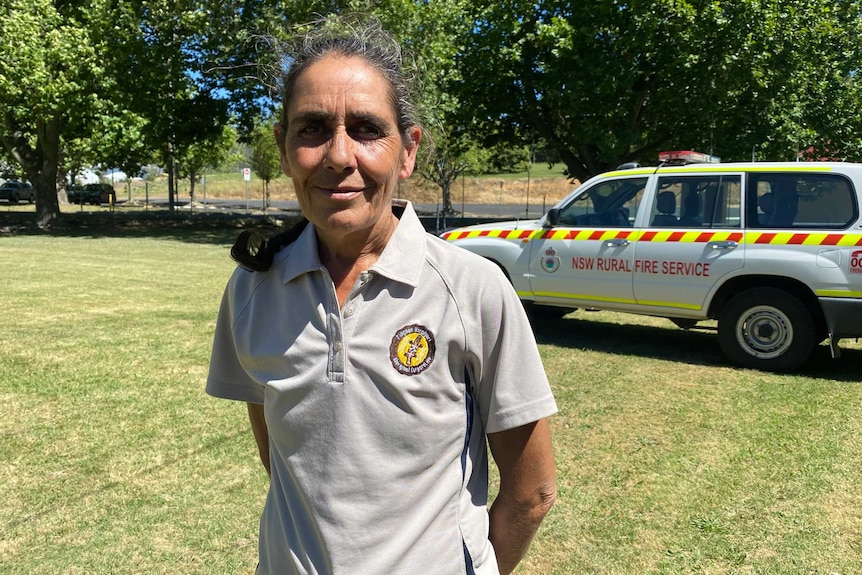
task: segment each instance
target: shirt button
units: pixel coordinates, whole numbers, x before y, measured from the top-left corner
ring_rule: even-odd
[[[352,306],[349,307],[344,310],[344,317],[349,317],[353,315],[356,309]]]
[[[336,341],[334,344],[334,349],[337,351],[341,351],[342,347],[342,342],[340,341]]]

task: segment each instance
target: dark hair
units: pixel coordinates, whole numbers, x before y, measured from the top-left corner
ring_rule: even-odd
[[[282,78],[281,94],[282,102],[282,122],[286,125],[286,110],[292,97],[298,77],[311,65],[326,55],[361,58],[381,73],[389,85],[391,102],[396,114],[399,131],[405,138],[410,128],[420,124],[411,86],[414,80],[406,75],[402,47],[392,34],[385,30],[377,19],[361,15],[330,16],[312,23],[309,31],[287,46],[284,61],[290,63]]]
[[[276,253],[296,240],[309,222],[304,217],[291,228],[267,238],[262,231],[254,229],[244,231],[240,233],[230,251],[231,258],[240,266],[249,271],[267,271],[271,266]]]

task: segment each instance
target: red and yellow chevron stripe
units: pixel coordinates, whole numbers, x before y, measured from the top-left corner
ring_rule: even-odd
[[[529,229],[517,230],[495,229],[475,230],[453,230],[442,235],[444,240],[453,241],[486,237],[507,240],[529,241],[535,239],[570,240],[570,241],[626,239],[630,241],[680,243],[705,243],[717,241],[730,241],[753,245],[814,245],[854,247],[862,245],[862,233],[792,232],[747,231],[747,232],[724,230],[706,231],[591,229],[542,229]]]

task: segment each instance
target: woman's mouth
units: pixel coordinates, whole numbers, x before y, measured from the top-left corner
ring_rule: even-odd
[[[340,201],[345,201],[350,200],[362,194],[363,194],[364,189],[358,188],[317,188],[323,193],[333,200]]]

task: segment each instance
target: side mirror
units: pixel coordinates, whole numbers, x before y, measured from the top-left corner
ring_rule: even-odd
[[[544,227],[548,228],[557,226],[559,224],[560,216],[560,208],[551,208],[547,214],[546,219],[544,223]]]

